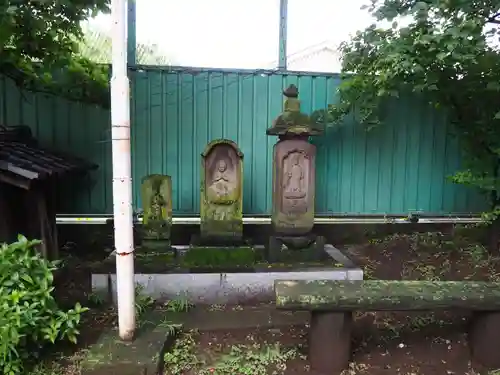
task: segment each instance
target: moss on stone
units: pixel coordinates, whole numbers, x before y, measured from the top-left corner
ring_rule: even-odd
[[[142,235],[144,240],[148,240],[149,247],[156,247],[153,241],[163,241],[157,246],[162,246],[164,242],[169,247],[170,241],[172,222],[172,188],[171,177],[167,175],[154,174],[146,176],[142,179],[141,190],[141,196],[143,212],[143,216]]]
[[[223,139],[218,139],[209,143],[201,155],[200,198],[200,230],[201,240],[219,238],[223,241],[229,238],[241,239],[243,230],[242,219],[243,172],[243,154],[234,141]],[[214,203],[209,195],[206,184],[207,178],[206,159],[213,149],[221,145],[226,145],[232,148],[236,154],[238,159],[236,187],[230,194],[223,198],[219,198],[218,202]]]
[[[278,308],[297,310],[316,310],[349,311],[358,310],[381,311],[429,310],[438,309],[461,308],[475,310],[500,310],[500,283],[464,281],[397,281],[393,280],[335,281],[320,280],[308,281],[281,281],[275,281],[276,304]]]
[[[187,267],[195,267],[200,266],[204,267],[217,266],[251,266],[255,264],[256,260],[256,253],[252,247],[242,247],[227,249],[223,249],[200,247],[193,247],[184,255],[181,261],[182,264]]]
[[[176,255],[174,251],[142,252],[136,251],[136,256],[135,268],[137,273],[157,273],[194,272],[211,269],[215,272],[262,272],[269,270],[290,271],[296,269],[326,269],[344,267],[331,258],[324,261],[317,261],[310,249],[294,250],[282,250],[279,257],[273,262],[266,261],[266,251],[262,248],[254,248],[249,246],[220,248],[212,247],[193,246],[184,253]],[[93,272],[104,273],[115,271],[115,259],[110,258],[103,262],[96,262],[91,265]]]

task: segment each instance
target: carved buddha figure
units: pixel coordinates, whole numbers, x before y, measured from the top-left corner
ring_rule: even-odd
[[[163,219],[163,216],[162,209],[165,203],[165,202],[159,190],[159,188],[152,197],[151,202],[150,220],[155,221],[159,221]]]
[[[284,196],[287,198],[291,198],[296,199],[305,197],[306,193],[304,190],[304,174],[303,167],[300,163],[300,154],[293,154],[287,169],[286,168],[284,179]]]
[[[217,168],[215,169],[209,189],[214,193],[220,198],[228,195],[231,191],[233,187],[231,183],[228,171],[227,164],[225,160],[222,159],[217,162]]]

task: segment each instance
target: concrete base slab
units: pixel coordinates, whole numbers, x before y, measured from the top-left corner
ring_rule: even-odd
[[[165,320],[165,314],[153,312],[144,321],[138,330],[135,340],[131,342],[124,342],[120,340],[116,329],[110,330],[102,334],[97,343],[88,348],[84,357],[81,362],[81,375],[116,375],[161,374],[163,369],[164,364],[163,359],[164,351],[173,344],[177,332],[173,332],[170,328],[161,323]]]
[[[190,273],[168,274],[135,274],[135,282],[142,287],[142,292],[158,300],[164,300],[182,297],[193,303],[220,304],[238,304],[273,301],[274,297],[274,281],[290,279],[295,280],[313,280],[317,279],[330,280],[363,280],[363,270],[358,267],[346,256],[342,252],[331,245],[325,245],[325,252],[343,267],[306,269],[278,272],[231,273]],[[93,292],[108,300],[116,301],[116,274],[92,274],[92,286]]]

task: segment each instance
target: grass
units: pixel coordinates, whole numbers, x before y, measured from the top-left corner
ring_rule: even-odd
[[[200,351],[198,347],[199,333],[195,331],[190,331],[184,333],[177,341],[172,349],[164,355],[165,363],[170,364],[167,369],[165,375],[187,374],[192,375],[232,375],[236,374],[247,375],[267,375],[271,372],[276,375],[283,374],[286,368],[287,361],[296,357],[298,353],[296,349],[290,349],[282,348],[279,343],[270,344],[257,342],[253,337],[247,336],[244,344],[233,344],[226,348],[225,343],[211,342],[210,351]]]

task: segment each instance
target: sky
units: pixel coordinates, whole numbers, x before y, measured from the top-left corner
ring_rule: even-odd
[[[136,30],[138,42],[156,44],[166,55],[171,57],[175,65],[198,67],[233,68],[242,68],[255,69],[269,66],[269,62],[278,61],[279,9],[279,0],[136,0]],[[287,47],[289,55],[299,51],[325,42],[337,45],[351,34],[370,25],[372,21],[367,11],[359,8],[370,0],[289,0],[288,11],[288,42]],[[109,15],[100,15],[89,22],[89,26],[110,33],[111,21]]]

